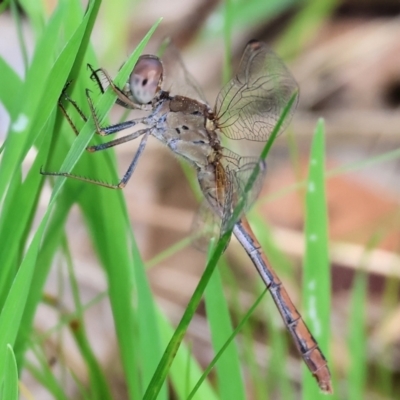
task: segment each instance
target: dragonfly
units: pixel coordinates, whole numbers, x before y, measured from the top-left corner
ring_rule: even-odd
[[[128,109],[148,111],[146,116],[103,127],[98,119],[88,89],[86,94],[91,114],[95,124],[97,135],[106,136],[140,125],[145,127],[113,140],[87,147],[88,152],[101,151],[141,137],[139,146],[127,170],[118,183],[109,184],[69,173],[41,171],[46,175],[65,176],[97,184],[114,189],[122,189],[130,179],[145,148],[149,136],[153,136],[168,147],[171,151],[188,162],[195,168],[200,187],[205,199],[206,209],[220,222],[219,229],[223,234],[227,229],[233,213],[241,198],[246,197],[245,208],[234,223],[233,233],[248,254],[275,303],[298,351],[323,392],[332,393],[331,377],[326,358],[269,262],[243,213],[257,199],[266,170],[265,163],[257,158],[244,157],[224,147],[221,142],[221,133],[229,139],[239,140],[243,139],[263,142],[267,141],[291,97],[298,94],[297,83],[281,59],[263,42],[252,40],[246,46],[236,74],[219,92],[214,107],[210,107],[194,80],[187,71],[173,46],[169,46],[169,58],[175,61],[175,67],[165,71],[163,60],[168,58],[149,54],[140,56],[130,75],[128,82],[121,88],[116,86],[107,71],[101,68],[95,70],[91,67],[91,77],[104,93],[106,83],[116,95],[116,103]],[[74,100],[70,98],[65,87],[58,104],[77,135],[78,131],[61,100],[69,101],[84,121],[88,119]],[[245,186],[256,167],[260,171],[250,191]],[[280,133],[286,128],[295,110],[297,99],[280,128]]]

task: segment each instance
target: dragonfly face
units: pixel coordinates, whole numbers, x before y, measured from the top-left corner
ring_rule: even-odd
[[[151,55],[144,55],[139,58],[129,78],[129,88],[133,102],[137,104],[142,105],[150,103],[161,88],[163,77],[163,67],[161,62],[158,57]]]

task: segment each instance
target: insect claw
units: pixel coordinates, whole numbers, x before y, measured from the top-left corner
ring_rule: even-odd
[[[73,79],[71,79],[67,81],[64,86],[63,91],[65,91],[70,85],[73,81]]]
[[[73,81],[72,79],[70,80],[68,80],[65,84],[62,90],[58,100],[59,104],[61,101],[62,97],[66,98],[67,96],[66,92],[68,88]]]

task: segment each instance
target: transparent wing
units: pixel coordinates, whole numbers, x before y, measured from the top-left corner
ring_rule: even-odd
[[[183,63],[179,49],[176,47],[170,39],[166,39],[160,49],[160,57],[163,63],[164,69],[164,77],[162,89],[171,93],[171,95],[179,95],[191,98],[202,102],[208,104],[202,91],[196,81],[186,68]]]
[[[246,139],[256,141],[263,141],[267,140],[293,93],[298,92],[298,86],[295,80],[280,58],[264,43],[257,41],[250,41],[246,47],[236,75],[221,91],[216,99],[215,112],[218,128],[230,139]],[[280,133],[284,130],[289,123],[296,107],[297,99],[281,128]]]
[[[209,247],[211,239],[216,239],[219,237],[221,228],[221,220],[212,210],[207,200],[203,200],[196,214],[192,224],[191,230],[193,238],[192,243],[194,247],[201,251],[206,252]]]
[[[221,159],[226,175],[226,184],[223,209],[223,213],[221,228],[221,233],[224,233],[229,227],[231,216],[240,199],[245,197],[245,204],[239,217],[250,208],[257,198],[261,190],[266,173],[266,167],[265,163],[257,158],[251,157],[241,157],[237,154],[230,151],[224,148],[223,153],[224,157]],[[258,164],[260,167],[260,171],[250,190],[246,193],[245,189],[254,170]]]

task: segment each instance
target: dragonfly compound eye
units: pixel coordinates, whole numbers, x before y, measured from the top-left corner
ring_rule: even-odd
[[[130,84],[130,88],[134,101],[140,104],[147,104],[151,102],[160,88],[161,82],[162,82],[163,68],[161,61],[155,56],[149,55],[145,55],[140,57],[131,74],[129,84]]]

